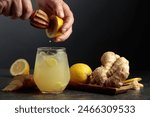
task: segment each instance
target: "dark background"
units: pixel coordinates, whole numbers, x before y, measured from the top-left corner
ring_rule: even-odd
[[[0,16],[0,68],[9,68],[13,61],[19,58],[23,58],[27,59],[33,69],[35,59],[36,49],[41,46],[62,46],[66,47],[70,65],[78,62],[82,62],[90,65],[92,69],[100,65],[100,57],[104,52],[109,51],[113,51],[118,54],[127,58],[130,62],[130,66],[132,70],[150,70],[150,61],[149,52],[150,46],[148,41],[150,37],[150,21],[148,17],[150,13],[148,8],[149,8],[148,0],[68,0],[66,1],[72,10],[74,14],[75,20],[73,27],[73,33],[67,41],[60,43],[49,43],[49,40],[45,34],[45,31],[37,29],[31,26],[30,25],[29,21],[17,20],[13,20],[8,17]]]

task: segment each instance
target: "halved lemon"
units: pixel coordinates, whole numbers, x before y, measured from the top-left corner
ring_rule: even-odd
[[[14,61],[10,68],[10,73],[12,76],[23,75],[29,75],[30,67],[28,62],[26,61],[28,60],[22,59],[16,59],[18,60]]]
[[[58,16],[52,15],[50,18],[50,25],[48,29],[46,29],[46,35],[50,38],[54,38],[61,35],[63,34],[59,31],[63,24],[63,19],[59,18]]]

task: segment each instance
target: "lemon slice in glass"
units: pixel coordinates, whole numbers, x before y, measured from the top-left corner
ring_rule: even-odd
[[[52,15],[50,19],[50,24],[48,25],[50,25],[48,29],[46,29],[46,35],[50,38],[54,38],[61,35],[62,33],[59,31],[63,24],[63,19],[59,18],[58,16]]]
[[[51,57],[45,57],[46,64],[51,67],[57,65],[57,60],[55,58]]]

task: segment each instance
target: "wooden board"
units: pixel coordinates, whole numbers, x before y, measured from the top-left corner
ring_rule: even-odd
[[[125,93],[129,90],[132,89],[132,85],[123,86],[119,88],[105,87],[100,87],[99,85],[89,84],[70,84],[66,87],[69,89],[75,90],[88,92],[97,93],[105,94],[114,95],[118,94]]]

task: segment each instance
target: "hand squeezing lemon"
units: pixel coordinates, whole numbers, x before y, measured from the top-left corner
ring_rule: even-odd
[[[40,9],[38,10],[37,10],[34,12],[33,13],[30,18],[30,22],[32,26],[33,26],[40,29],[45,29],[46,31],[46,35],[50,38],[54,38],[61,35],[62,33],[60,31],[61,26],[62,28],[63,23],[63,19],[62,19],[55,15],[53,15],[50,17],[43,11]]]
[[[60,32],[60,28],[61,28],[63,24],[63,20],[57,16],[53,16],[55,15],[51,16],[50,21],[49,29],[48,27],[46,30],[46,35],[50,38],[54,38],[59,36],[63,33]]]

